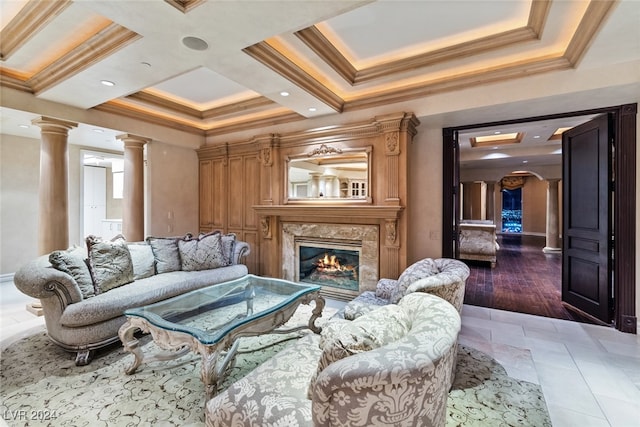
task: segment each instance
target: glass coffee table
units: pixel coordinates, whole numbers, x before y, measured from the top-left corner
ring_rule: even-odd
[[[307,328],[317,333],[321,330],[314,323],[321,316],[326,301],[320,296],[320,286],[292,282],[284,280],[257,276],[250,274],[242,278],[197,290],[153,304],[124,311],[128,321],[119,329],[119,336],[126,351],[134,355],[135,359],[125,373],[133,374],[143,361],[166,360],[177,358],[193,350],[202,356],[200,375],[206,389],[207,401],[215,394],[220,383],[239,346],[239,338],[274,333],[288,333]],[[308,304],[312,301],[316,301],[308,324],[285,329],[279,328],[290,319],[300,304]],[[145,357],[134,334],[138,330],[150,333],[154,341],[164,352]]]

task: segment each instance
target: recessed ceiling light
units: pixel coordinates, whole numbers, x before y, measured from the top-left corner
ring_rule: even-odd
[[[92,130],[95,132],[98,133],[103,133],[103,130],[101,129],[96,129],[98,128]]]
[[[279,93],[281,94],[280,95],[284,97],[285,97],[289,96],[289,92],[283,91]]]
[[[523,160],[522,163],[524,164],[528,163],[528,160]]]
[[[106,86],[111,87],[115,86],[115,83],[111,81],[107,80],[101,80],[101,84]]]
[[[182,39],[183,45],[188,48],[192,50],[201,51],[208,49],[208,43],[204,40],[200,38],[192,36],[187,36]]]
[[[499,131],[495,131],[494,134],[497,135],[502,133]]]
[[[318,110],[314,107],[310,107],[308,110],[311,112],[314,112]]]
[[[533,136],[534,139],[538,139],[541,137],[538,135]]]
[[[18,127],[26,129],[27,129],[31,126],[24,124],[19,124]]]

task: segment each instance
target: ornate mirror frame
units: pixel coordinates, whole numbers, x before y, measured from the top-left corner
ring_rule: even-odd
[[[372,171],[371,146],[352,148],[339,148],[323,144],[307,152],[285,157],[283,198],[285,204],[373,204],[373,199],[371,194],[372,184]],[[293,164],[304,162],[317,171],[310,170],[309,176],[311,196],[297,197],[293,192],[293,187],[297,183],[291,181]],[[366,170],[355,166],[356,162],[366,165]],[[335,174],[327,174],[326,171],[335,171]],[[324,168],[326,172],[319,172]],[[354,191],[357,195],[353,196]]]

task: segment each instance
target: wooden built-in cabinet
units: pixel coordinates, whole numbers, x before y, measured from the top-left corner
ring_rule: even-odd
[[[212,143],[198,149],[200,164],[200,231],[220,230],[237,234],[238,238],[249,243],[252,249],[247,263],[250,273],[283,278],[283,267],[281,237],[283,221],[323,223],[368,224],[379,228],[379,272],[381,277],[395,278],[407,266],[407,221],[404,212],[407,194],[407,147],[416,133],[417,119],[412,113],[403,112],[374,118],[370,121],[298,132],[257,136],[249,140],[218,144]],[[358,151],[369,152],[370,181],[346,187],[347,192],[356,192],[359,198],[348,200],[288,200],[287,165],[292,158]]]
[[[225,154],[221,155],[214,150],[206,150],[200,152],[199,173],[200,210],[199,214],[200,232],[207,232],[218,230],[228,233],[235,233],[239,239],[248,242],[251,247],[251,252],[246,261],[251,273],[259,273],[259,258],[258,223],[257,213],[251,207],[257,203],[258,195],[254,188],[259,179],[259,172],[258,161],[254,154],[239,155],[231,157]]]

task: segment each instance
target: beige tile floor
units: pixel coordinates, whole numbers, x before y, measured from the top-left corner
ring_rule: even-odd
[[[625,334],[609,328],[473,306],[464,306],[462,328],[459,340],[461,344],[476,348],[490,355],[503,365],[511,376],[539,384],[542,388],[554,427],[605,427],[640,427],[640,336]],[[11,282],[1,282],[0,287],[0,342],[2,348],[44,324],[43,319],[26,311],[26,305],[33,300],[17,291]],[[331,302],[327,305],[340,306],[339,302]]]

